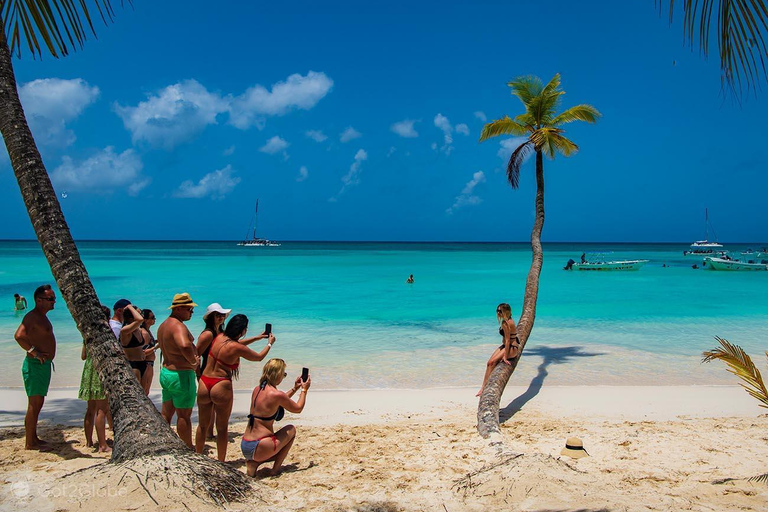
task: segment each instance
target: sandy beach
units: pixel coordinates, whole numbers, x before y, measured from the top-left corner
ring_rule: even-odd
[[[477,435],[473,390],[468,388],[416,390],[312,392],[304,415],[288,415],[284,421],[296,425],[299,432],[283,475],[257,480],[255,499],[262,510],[354,510],[358,511],[479,510],[765,510],[768,505],[768,485],[746,480],[768,470],[768,418],[739,386],[611,387],[553,387],[533,391],[523,387],[509,387],[502,400],[503,452],[499,452]],[[166,489],[161,480],[142,480],[142,476],[108,464],[96,479],[91,472],[71,473],[104,462],[108,459],[86,450],[74,390],[54,390],[44,410],[40,436],[52,441],[55,449],[49,453],[23,451],[23,429],[18,422],[25,398],[18,390],[2,390],[0,445],[1,510],[198,510],[215,508],[190,494]],[[233,414],[228,458],[235,467],[245,470],[239,447],[248,394],[238,393]],[[579,436],[591,457],[575,460],[559,455],[566,437]],[[229,510],[250,510],[255,503],[231,503]],[[208,442],[208,455],[214,455],[213,442]]]

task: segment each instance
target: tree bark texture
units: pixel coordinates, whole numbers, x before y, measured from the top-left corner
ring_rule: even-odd
[[[131,370],[115,337],[104,317],[99,301],[73,240],[41,157],[27,123],[19,98],[8,44],[4,31],[0,30],[0,129],[33,227],[61,294],[84,339],[89,353],[105,389],[109,393],[114,425],[114,439],[113,460],[119,461],[135,457],[188,450],[172,431],[143,391]]]
[[[544,204],[544,190],[543,157],[541,150],[536,150],[536,179],[537,189],[535,203],[536,216],[531,235],[532,261],[527,278],[522,311],[517,326],[517,331],[521,346],[520,352],[517,357],[512,360],[510,365],[501,362],[494,368],[480,398],[477,416],[479,434],[486,439],[493,434],[500,434],[499,417],[499,408],[501,396],[512,374],[515,370],[534,325],[540,274],[543,262],[543,253],[541,243],[541,235],[545,217]]]

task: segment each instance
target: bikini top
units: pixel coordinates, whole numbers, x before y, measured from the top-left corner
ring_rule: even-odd
[[[144,346],[144,342],[142,337],[138,333],[138,329],[132,333],[130,340],[128,344],[123,345],[124,348],[138,348]]]
[[[149,341],[142,347],[145,349],[153,348],[156,344],[156,341],[154,337],[151,332],[147,329],[145,329],[148,334],[149,334]]]
[[[504,336],[503,324],[499,329],[499,333],[503,338]],[[510,337],[516,339],[518,338],[516,331],[515,333],[511,333]],[[505,323],[507,322],[506,320]]]
[[[268,417],[263,417],[251,414],[247,416],[249,420],[249,426],[253,426],[253,420],[258,419],[264,421],[272,421],[274,420],[279,421],[283,419],[285,411],[283,406],[278,406],[277,411],[272,415]],[[253,406],[261,390],[263,390],[266,386],[266,382],[265,382],[259,386],[259,390],[254,398],[252,405]]]
[[[236,371],[239,367],[239,357],[237,363],[233,364],[228,364],[216,358],[216,357],[212,352],[209,352],[209,356],[214,362],[219,364],[225,368],[231,371]],[[215,341],[215,340],[211,344],[211,349]]]

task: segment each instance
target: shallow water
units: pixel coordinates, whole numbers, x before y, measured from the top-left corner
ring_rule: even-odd
[[[261,332],[265,322],[271,322],[278,341],[269,356],[285,358],[292,373],[299,373],[303,365],[312,368],[313,387],[326,389],[401,388],[478,385],[491,350],[500,343],[494,309],[499,302],[510,302],[515,316],[519,315],[530,257],[528,244],[288,243],[276,248],[241,248],[229,242],[80,242],[79,249],[100,299],[108,305],[125,296],[141,307],[153,309],[161,322],[174,293],[188,291],[199,305],[188,326],[196,336],[202,328],[202,315],[208,303],[217,302],[251,318],[250,334]],[[715,346],[715,334],[743,346],[762,366],[764,350],[768,347],[768,272],[716,272],[690,269],[698,259],[682,256],[685,245],[667,244],[546,244],[535,328],[515,379],[520,383],[545,378],[549,384],[674,384],[735,383],[720,364],[700,365],[700,352]],[[0,242],[0,294],[8,304],[0,313],[0,386],[20,386],[22,353],[12,336],[22,317],[12,311],[14,292],[30,299],[36,285],[54,281],[37,242]],[[82,364],[79,358],[81,339],[62,300],[50,314],[59,344],[53,387],[78,386]],[[584,250],[607,252],[611,259],[648,259],[652,260],[638,272],[566,272],[561,269],[569,258],[577,259]],[[238,387],[250,387],[260,373],[261,364],[244,363]],[[415,284],[404,283],[412,272]]]

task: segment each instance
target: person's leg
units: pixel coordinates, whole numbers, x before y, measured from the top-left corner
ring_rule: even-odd
[[[176,408],[177,420],[177,434],[187,445],[191,449],[195,449],[192,442],[191,423],[192,407],[189,408]]]
[[[226,455],[228,444],[228,424],[231,413],[233,402],[233,395],[231,387],[231,383],[224,382],[219,385],[222,389],[229,384],[229,392],[227,397],[223,403],[216,401],[215,406],[216,427],[217,437],[217,455],[220,462],[226,461]]]
[[[28,407],[25,419],[25,438],[26,444],[25,448],[28,450],[34,450],[39,449],[42,442],[37,436],[37,426],[39,415],[44,403],[45,397],[43,396],[36,395],[28,397]]]
[[[209,439],[213,439],[214,437],[214,427],[216,423],[216,413],[215,408],[212,412],[211,420],[209,423],[208,430],[206,434],[207,438]]]
[[[162,392],[162,397],[161,414],[168,424],[170,425],[175,411],[175,407],[173,403],[173,395],[172,391],[174,384],[173,377],[173,373],[165,368],[161,368],[159,376],[159,380]]]
[[[104,400],[98,400],[94,401],[96,410],[95,419],[95,427],[98,443],[99,444],[98,451],[104,453],[109,453],[111,449],[106,442],[106,419],[108,408],[108,402],[105,398]]]
[[[86,447],[93,447],[93,442],[94,419],[96,412],[96,401],[92,400],[88,400],[85,414],[84,419],[84,432],[86,443]]]
[[[488,361],[482,385],[479,392],[475,396],[480,396],[486,385],[491,373],[495,367],[503,358],[504,353],[503,349],[497,348],[494,352],[491,357]]]
[[[247,476],[254,477],[256,476],[257,468],[258,470],[259,463],[256,462],[252,460],[247,460],[246,463],[246,472]]]
[[[176,410],[171,399],[162,402],[161,409],[161,414],[168,424],[170,425],[174,414],[176,413]]]
[[[273,467],[270,471],[270,475],[277,475],[280,471],[281,466],[291,447],[297,431],[293,425],[287,425],[274,434],[277,441],[276,447],[273,440],[269,438],[262,439],[259,444],[253,457],[256,462],[256,468],[253,470],[255,475],[258,465],[267,462],[274,461]]]
[[[154,367],[148,364],[146,370],[141,382],[147,396],[149,395],[154,374]]]
[[[195,436],[195,451],[198,453],[202,453],[205,446],[206,431],[207,432],[214,406],[209,397],[208,390],[203,382],[201,381],[198,387],[197,403],[198,407],[198,421],[199,421]]]

